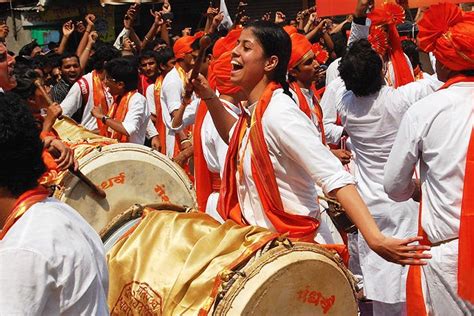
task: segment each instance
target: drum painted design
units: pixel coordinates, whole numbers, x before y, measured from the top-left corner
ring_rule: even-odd
[[[80,170],[91,180],[105,191],[107,196],[104,200],[93,194],[90,189],[77,178],[70,174],[66,174],[60,185],[61,189],[55,194],[59,199],[76,209],[91,225],[98,233],[118,214],[126,210],[132,205],[138,203],[142,204],[170,202],[190,207],[195,207],[195,196],[192,184],[184,171],[167,157],[147,147],[133,144],[114,144],[102,147],[95,147],[90,153],[79,159]]]

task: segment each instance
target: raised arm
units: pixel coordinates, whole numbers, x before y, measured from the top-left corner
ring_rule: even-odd
[[[76,56],[81,56],[89,40],[89,36],[92,31],[93,31],[94,27],[94,23],[96,19],[95,15],[91,14],[88,14],[85,18],[87,24],[86,29],[76,51]]]
[[[82,53],[80,56],[80,63],[81,69],[83,73],[86,68],[88,61],[89,60],[92,48],[96,41],[98,37],[98,33],[96,31],[92,31],[94,32],[89,33],[88,40],[87,44]]]
[[[58,50],[58,54],[63,54],[67,46],[67,44],[72,33],[74,32],[75,28],[75,27],[72,21],[71,20],[63,24],[62,30],[63,36],[60,43]]]

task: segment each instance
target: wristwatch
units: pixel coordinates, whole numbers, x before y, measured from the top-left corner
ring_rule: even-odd
[[[106,121],[111,118],[107,115],[104,115],[101,119],[102,123],[105,124],[106,124]]]

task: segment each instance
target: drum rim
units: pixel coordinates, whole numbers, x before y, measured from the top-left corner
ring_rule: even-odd
[[[341,271],[352,291],[354,303],[357,307],[356,288],[356,281],[353,275],[335,255],[326,249],[316,244],[304,242],[296,242],[288,246],[283,243],[270,249],[260,257],[255,260],[252,264],[244,267],[241,271],[244,272],[245,276],[237,279],[234,282],[220,300],[215,302],[213,310],[213,315],[225,315],[230,312],[231,307],[236,298],[241,291],[240,290],[245,287],[248,281],[252,279],[269,261],[269,259],[274,259],[287,254],[297,251],[307,251],[322,255],[334,263]]]
[[[150,209],[154,211],[159,211],[163,210],[181,212],[188,212],[191,208],[170,203],[151,203],[149,204],[134,204],[128,209],[116,215],[99,233],[100,238],[104,244],[112,235],[115,231],[131,220],[136,219],[142,216],[145,209]]]

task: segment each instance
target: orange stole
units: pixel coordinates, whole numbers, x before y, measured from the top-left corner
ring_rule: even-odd
[[[104,91],[104,87],[102,82],[97,74],[95,70],[92,72],[93,90],[93,96],[94,106],[99,106],[102,108],[102,112],[107,114],[109,110]],[[97,123],[100,134],[101,135],[106,136],[107,134],[107,126],[99,119],[97,119]]]
[[[312,120],[311,113],[312,111],[316,117],[318,122],[318,126],[321,132],[321,140],[324,145],[326,142],[323,121],[323,113],[320,105],[313,90],[313,99],[314,109],[310,109],[310,107],[307,100],[298,84],[294,81],[290,86],[296,94],[298,98],[301,110],[307,115],[310,120]]]
[[[156,117],[155,126],[159,134],[159,138],[161,146],[161,153],[166,155],[166,126],[163,120],[162,111],[161,101],[160,97],[162,85],[164,77],[161,74],[156,80],[154,89],[154,93],[155,109]]]
[[[130,91],[123,96],[122,97],[118,106],[118,108],[116,103],[114,103],[111,108],[109,116],[116,121],[123,122],[128,112],[129,102],[131,98],[138,90],[133,90],[135,91]],[[116,139],[120,142],[124,143],[129,141],[129,137],[114,130],[111,130],[106,136],[111,138]]]
[[[40,186],[34,189],[29,190],[22,194],[16,201],[13,209],[7,219],[3,228],[0,232],[0,241],[4,238],[9,230],[21,217],[29,208],[35,204],[44,200],[49,196],[49,191],[44,188]]]
[[[194,171],[196,191],[197,200],[199,211],[205,212],[208,198],[213,191],[213,178],[216,178],[216,175],[209,171],[203,152],[203,145],[201,139],[201,130],[204,119],[208,111],[207,106],[204,101],[201,101],[198,107],[196,114],[194,126],[194,135],[193,139],[194,153]]]
[[[474,248],[474,232],[471,227],[474,227],[474,197],[472,193],[474,189],[474,128],[471,134],[466,159],[466,163],[461,211],[459,235],[458,258],[458,295],[464,299],[474,303],[474,289],[471,285],[474,284],[474,254],[472,253]],[[420,266],[410,266],[408,273],[406,290],[407,306],[407,315],[414,316],[427,315],[421,283],[422,270]],[[456,83],[463,82],[474,82],[474,77],[468,77],[461,75],[448,80],[440,89],[444,89]],[[422,206],[420,201],[419,224],[419,230],[418,234],[424,237],[420,243],[424,245],[429,245],[431,244],[421,226]]]
[[[274,91],[280,87],[280,85],[272,82],[266,88],[256,107],[252,117],[249,138],[252,150],[251,162],[252,174],[264,212],[277,231],[282,234],[288,233],[288,237],[303,241],[312,241],[319,226],[319,222],[314,218],[308,216],[296,215],[285,212],[277,184],[273,167],[264,137],[262,121],[263,115],[269,104]],[[239,149],[242,143],[242,139],[247,127],[247,121],[244,115],[240,117],[230,143],[227,155],[223,178],[218,205],[218,210],[223,219],[231,219],[242,225],[247,225],[244,219],[238,202],[237,191],[236,174],[238,165],[237,160]]]

